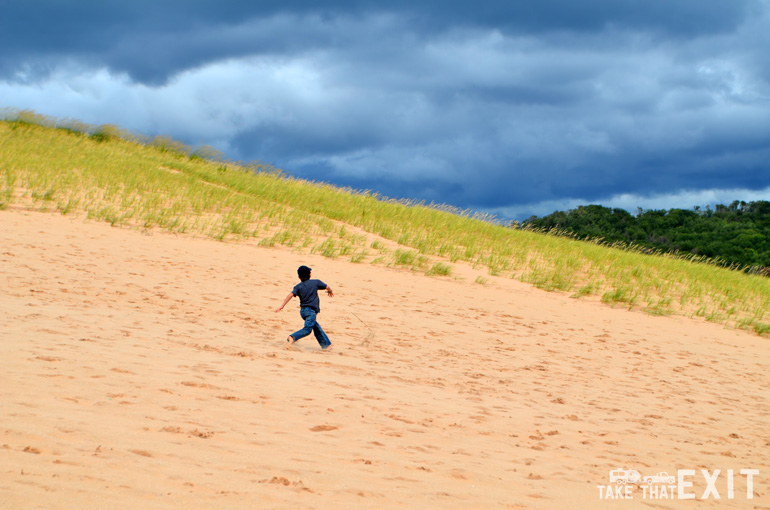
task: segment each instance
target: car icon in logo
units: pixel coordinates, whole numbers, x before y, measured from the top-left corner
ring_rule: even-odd
[[[639,472],[635,470],[616,469],[611,471],[610,472],[610,483],[625,484],[633,484],[639,482],[642,478]]]
[[[648,484],[659,483],[674,484],[675,480],[675,477],[670,475],[666,472],[661,472],[656,475],[646,476],[644,477],[644,481]]]

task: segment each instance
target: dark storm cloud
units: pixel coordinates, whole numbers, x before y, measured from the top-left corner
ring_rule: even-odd
[[[339,16],[361,18],[372,13],[391,13],[400,17],[405,30],[421,34],[458,27],[492,28],[530,33],[561,31],[594,31],[612,27],[650,30],[675,37],[731,30],[758,7],[754,0],[678,0],[674,2],[653,2],[638,0],[594,0],[588,3],[570,0],[512,1],[494,2],[396,1],[384,3],[371,1],[294,1],[270,2],[202,0],[135,0],[128,2],[34,0],[22,2],[6,0],[0,3],[0,45],[4,50],[0,58],[0,70],[7,79],[19,71],[42,73],[61,58],[75,58],[125,73],[142,82],[161,83],[178,71],[219,59],[251,54],[278,54],[316,47],[344,47],[352,43],[346,34],[314,29],[306,20],[311,17],[319,27],[331,23]]]
[[[627,0],[483,2],[341,1],[232,2],[135,0],[131,2],[61,1],[0,2],[0,104],[93,123],[113,123],[147,134],[167,134],[191,144],[212,144],[234,159],[259,159],[281,166],[296,176],[378,191],[388,196],[416,198],[515,215],[548,213],[553,204],[583,202],[625,204],[637,198],[667,196],[670,202],[706,196],[698,192],[717,189],[770,190],[770,30],[770,9],[766,0],[679,0],[668,2]]]

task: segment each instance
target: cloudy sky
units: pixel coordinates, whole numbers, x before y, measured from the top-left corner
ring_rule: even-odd
[[[519,219],[591,203],[630,209],[684,207],[742,200],[770,200],[770,0],[594,0],[404,1],[284,0],[275,2],[227,0],[0,0],[0,107],[29,108],[46,115],[97,124],[114,124],[145,135],[165,134],[194,146],[213,145],[230,159],[267,161],[299,177],[376,191],[387,196],[439,202]]]

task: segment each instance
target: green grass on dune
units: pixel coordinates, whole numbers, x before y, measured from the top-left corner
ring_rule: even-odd
[[[284,177],[280,171],[268,166],[245,166],[208,160],[171,139],[137,140],[111,125],[96,129],[70,122],[57,128],[47,119],[28,114],[0,122],[0,210],[13,205],[76,214],[117,225],[185,232],[217,239],[256,239],[263,246],[281,245],[353,262],[386,263],[439,276],[452,275],[451,263],[464,262],[487,269],[490,274],[520,279],[543,289],[566,292],[575,298],[594,296],[611,305],[640,308],[654,314],[690,314],[764,335],[770,334],[770,279],[674,256],[647,255],[632,249],[615,249],[600,244],[504,227],[494,222],[419,204],[394,201],[366,192],[361,192]],[[391,251],[381,242],[370,242],[365,232],[396,242],[402,247]]]

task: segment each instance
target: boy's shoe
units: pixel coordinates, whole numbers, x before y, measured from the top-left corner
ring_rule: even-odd
[[[322,350],[327,351],[328,351],[332,350],[333,344],[329,344],[328,346],[324,347],[322,347]]]

